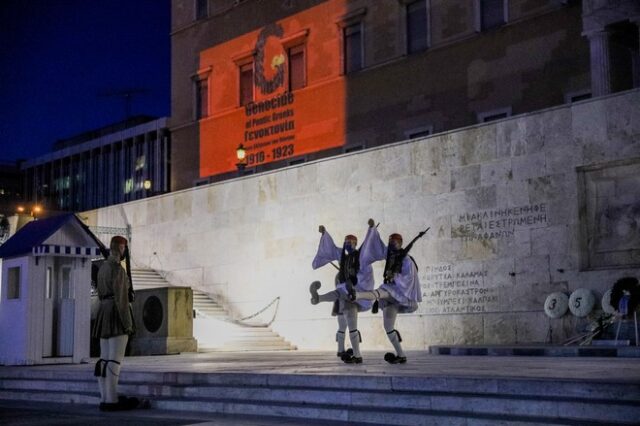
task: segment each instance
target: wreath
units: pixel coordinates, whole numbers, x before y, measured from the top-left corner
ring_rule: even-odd
[[[638,279],[634,277],[623,277],[616,282],[612,288],[610,300],[610,304],[617,312],[619,309],[619,304],[625,293],[629,293],[628,308],[628,312],[631,313],[635,311],[640,301],[640,286],[638,286]]]
[[[263,94],[270,94],[283,85],[284,81],[284,67],[282,63],[278,64],[275,66],[277,70],[275,75],[272,79],[267,79],[264,74],[265,45],[268,38],[273,36],[276,37],[281,38],[283,34],[283,28],[278,24],[270,24],[263,28],[258,37],[256,44],[255,69],[255,74],[254,78],[255,84],[260,89]]]

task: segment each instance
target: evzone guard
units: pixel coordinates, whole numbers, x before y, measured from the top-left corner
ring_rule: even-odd
[[[360,261],[360,252],[357,248],[357,238],[352,235],[345,236],[342,248],[337,247],[325,227],[321,225],[319,229],[321,237],[317,253],[312,263],[312,268],[316,269],[333,261],[339,261],[339,270],[336,282],[336,289],[324,294],[318,294],[318,290],[321,286],[320,281],[315,281],[310,285],[311,303],[315,305],[321,302],[334,302],[334,311],[337,315],[338,321],[338,330],[336,334],[336,340],[338,344],[338,356],[346,363],[362,364],[362,358],[359,347],[361,340],[361,335],[357,328],[357,313],[371,309],[372,301],[364,299],[360,300],[355,300],[357,292],[371,292],[374,287],[373,269],[370,264],[365,264]],[[345,352],[345,333],[347,326],[349,330],[349,336],[352,349]]]
[[[372,312],[376,313],[379,306],[383,311],[383,318],[384,328],[391,343],[397,353],[385,353],[384,360],[392,364],[406,363],[407,359],[401,344],[402,338],[395,326],[398,313],[411,313],[417,310],[418,304],[422,298],[417,265],[414,259],[408,254],[416,240],[420,238],[427,232],[429,228],[421,232],[404,249],[402,236],[396,233],[390,234],[387,247],[383,242],[372,219],[368,219],[369,231],[360,251],[360,258],[361,266],[370,266],[373,262],[385,259],[384,283],[375,290],[356,291],[355,298],[357,302],[365,300],[374,302]]]
[[[148,405],[148,401],[141,401],[135,397],[119,396],[117,390],[121,367],[124,358],[127,341],[135,331],[135,327],[131,305],[134,296],[132,285],[130,281],[130,266],[126,271],[121,264],[122,259],[130,265],[128,243],[123,236],[114,236],[111,240],[108,258],[100,267],[97,277],[97,290],[100,303],[95,324],[92,333],[92,337],[100,339],[100,357],[95,366],[94,374],[98,379],[100,394],[99,410],[104,411],[114,411],[129,410],[143,406],[140,403]]]

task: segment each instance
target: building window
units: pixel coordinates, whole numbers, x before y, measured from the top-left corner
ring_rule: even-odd
[[[418,0],[407,5],[406,15],[407,19],[407,52],[410,54],[425,50],[428,46],[428,35],[427,4],[427,0]]]
[[[196,20],[198,20],[203,19],[208,17],[208,0],[195,0],[195,16]]]
[[[405,137],[408,139],[416,139],[424,137],[429,136],[433,133],[433,126],[429,125],[430,126],[424,126],[415,128],[405,131]]]
[[[202,178],[204,179],[199,179],[193,182],[195,187],[207,185],[210,183],[209,180],[209,178]]]
[[[289,161],[288,164],[290,166],[306,163],[306,159],[305,157],[301,157],[301,158],[294,159]]]
[[[240,66],[240,105],[244,106],[252,102],[254,98],[254,73],[253,62],[251,62]]]
[[[65,299],[74,299],[74,290],[72,285],[71,276],[71,267],[63,267],[61,271],[61,293],[58,297]]]
[[[640,87],[640,62],[638,22],[625,21],[607,26],[607,31],[609,34],[609,54],[610,58],[609,62],[611,91],[615,92],[632,89],[636,87]]]
[[[344,72],[349,73],[357,71],[363,68],[363,51],[362,24],[360,22],[344,27],[343,31],[344,45]]]
[[[358,145],[352,145],[344,148],[344,153],[350,153],[360,151],[364,149],[364,145],[360,144]]]
[[[510,117],[512,113],[510,106],[506,108],[499,109],[483,112],[477,114],[479,124],[480,123],[484,123]]]
[[[209,113],[208,108],[208,79],[202,79],[196,80],[195,85],[195,97],[196,95],[195,107],[196,119],[200,119],[208,116]]]
[[[507,0],[477,0],[477,4],[479,21],[479,30],[484,31],[504,25],[507,20]]]
[[[6,271],[8,272],[7,283],[7,299],[20,299],[20,267],[11,267]]]
[[[304,44],[288,48],[289,64],[289,90],[291,91],[306,87],[306,77],[305,54]]]
[[[578,102],[583,100],[590,99],[592,96],[590,90],[581,90],[583,91],[578,91],[565,93],[565,103],[571,103]]]

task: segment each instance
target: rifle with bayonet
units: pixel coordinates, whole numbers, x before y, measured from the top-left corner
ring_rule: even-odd
[[[399,250],[391,250],[388,246],[384,274],[384,283],[391,283],[396,273],[401,272],[402,262],[408,254],[416,241],[425,235],[430,228],[430,226],[423,231],[420,232],[406,247]]]

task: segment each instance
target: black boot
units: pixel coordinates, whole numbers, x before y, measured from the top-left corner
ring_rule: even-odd
[[[136,407],[131,407],[126,404],[126,403],[119,402],[113,403],[100,403],[99,410],[109,412],[114,411],[125,411],[134,409]]]
[[[315,305],[319,303],[319,298],[318,291],[321,287],[321,283],[319,281],[315,281],[313,282],[312,282],[309,288],[309,290],[311,294],[311,305]]]
[[[387,362],[391,364],[403,364],[407,362],[407,358],[405,357],[401,357],[389,352],[385,354],[384,359]]]
[[[345,351],[339,352],[337,352],[337,357],[341,358],[346,355],[353,355],[353,350],[354,349],[350,348]]]
[[[100,403],[99,407],[100,411],[125,411],[132,410],[138,408],[140,404],[140,400],[135,397],[118,396],[118,402],[114,403]]]
[[[362,357],[355,357],[352,353],[350,354],[346,354],[341,357],[342,361],[347,364],[360,364],[364,361]]]
[[[118,403],[121,404],[129,409],[133,409],[138,408],[140,404],[140,400],[136,397],[119,396],[118,399]]]

